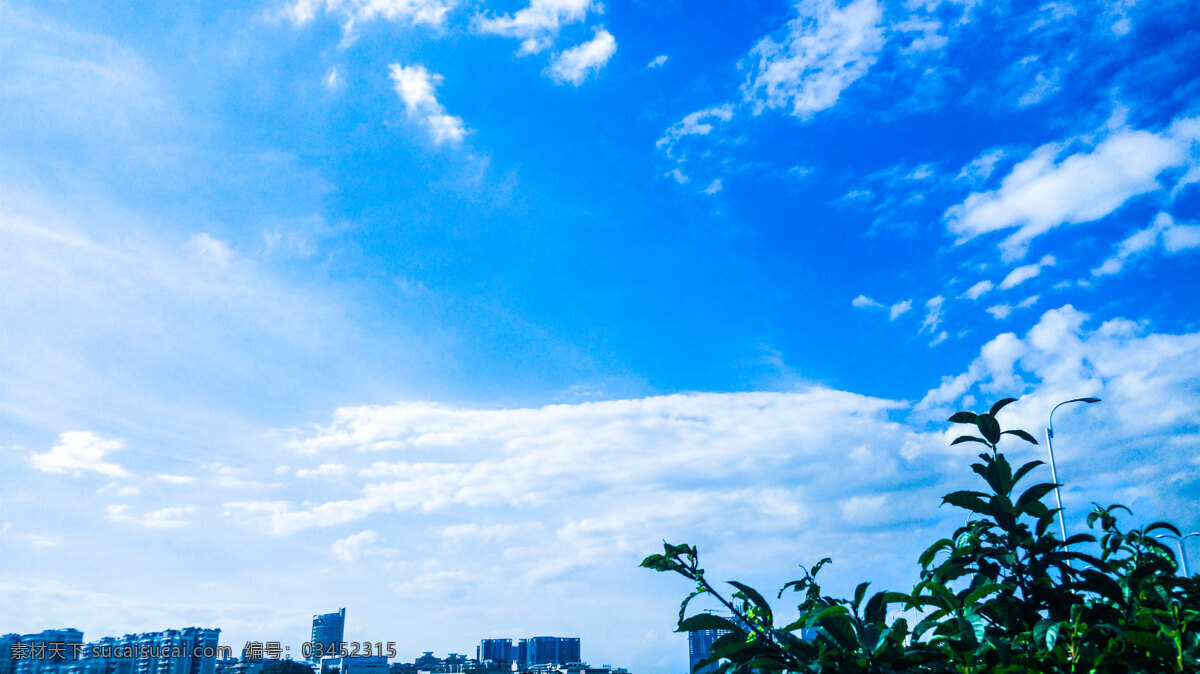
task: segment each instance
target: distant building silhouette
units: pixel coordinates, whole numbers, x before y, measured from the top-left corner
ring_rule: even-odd
[[[338,649],[338,644],[344,641],[345,619],[345,608],[341,608],[337,613],[317,614],[313,616],[310,644],[312,650],[311,661],[318,661],[323,657],[335,654]]]
[[[83,655],[82,632],[72,628],[46,630],[36,634],[23,635],[9,634],[0,638],[3,649],[0,653],[0,671],[4,674],[39,674],[43,672],[57,672],[61,666],[76,661]]]
[[[476,659],[481,662],[491,661],[501,666],[505,666],[516,660],[512,639],[483,639],[477,648]]]
[[[710,656],[713,643],[722,636],[730,633],[730,631],[710,629],[693,631],[688,633],[689,654],[689,672],[700,674],[706,674],[716,669],[716,664],[710,664],[699,670],[695,669],[699,663]]]
[[[24,635],[6,635],[0,639],[0,674],[214,674],[217,656],[225,654],[218,647],[219,629],[189,627],[183,629],[103,638],[95,642],[83,645],[81,631],[73,629],[48,630],[38,634]]]
[[[558,664],[577,663],[581,661],[580,652],[580,639],[548,636],[540,636],[521,640],[518,649],[519,663],[526,667],[545,664]]]
[[[715,670],[717,666],[715,663],[707,665],[699,670],[696,669],[698,663],[710,657],[713,644],[721,637],[732,632],[729,630],[710,629],[693,631],[688,633],[689,650],[689,671],[698,674],[707,674]],[[810,640],[816,637],[816,629],[804,628],[798,634],[802,639]],[[730,620],[737,624],[747,633],[751,628],[735,616],[721,615],[725,619]],[[712,610],[708,613],[717,613]]]

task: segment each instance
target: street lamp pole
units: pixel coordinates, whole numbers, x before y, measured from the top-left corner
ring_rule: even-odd
[[[1082,397],[1060,402],[1052,408],[1046,429],[1046,436],[1052,479],[1056,486],[1054,490],[1062,539],[1065,543],[1066,538],[1065,523],[1063,515],[1063,509],[1059,487],[1059,481],[1057,474],[1052,445],[1053,431],[1053,414],[1059,407],[1071,403],[1081,402],[1090,404],[1100,402],[1100,398],[1088,397]]]
[[[1190,573],[1186,554],[1186,550],[1184,546],[1184,540],[1194,536],[1200,536],[1200,532],[1193,532],[1180,536],[1176,536],[1168,534],[1155,535],[1156,539],[1168,538],[1174,540],[1178,549],[1180,562],[1184,577],[1190,577]]]

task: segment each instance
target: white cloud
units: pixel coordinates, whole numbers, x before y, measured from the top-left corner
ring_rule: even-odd
[[[1169,253],[1176,253],[1200,247],[1200,225],[1172,225],[1163,232],[1163,249]]]
[[[965,292],[963,296],[972,300],[977,299],[984,294],[993,289],[994,286],[991,280],[983,280],[973,285]]]
[[[663,175],[671,178],[678,184],[684,184],[689,182],[689,178],[678,168],[674,168]]]
[[[666,63],[668,59],[668,55],[659,55],[650,61],[647,65],[648,68],[660,68]]]
[[[852,306],[859,308],[884,308],[883,304],[869,297],[860,294],[852,300]]]
[[[1165,252],[1173,254],[1200,247],[1200,226],[1194,225],[1177,224],[1168,213],[1159,213],[1149,227],[1134,232],[1116,246],[1115,252],[1098,267],[1092,270],[1093,276],[1101,276],[1119,273],[1129,261],[1148,254],[1160,243]]]
[[[766,480],[762,487],[782,486],[807,463],[824,461],[822,443],[877,446],[868,436],[878,430],[877,417],[896,403],[823,389],[789,394],[696,394],[507,410],[472,410],[422,403],[338,409],[331,425],[293,443],[292,449],[314,452],[343,451],[401,453],[395,460],[379,460],[361,472],[372,480],[355,496],[302,505],[276,501],[227,503],[227,514],[263,523],[282,533],[361,520],[377,513],[488,508],[489,512],[544,507],[570,495],[609,509],[615,494],[642,494],[628,503],[654,511],[649,503],[698,488],[724,493],[713,481],[731,471]],[[738,509],[760,512],[764,507],[753,493],[737,494],[727,503],[732,518]],[[779,442],[812,450],[778,453]]]
[[[591,40],[566,50],[555,56],[545,73],[557,83],[568,83],[578,87],[592,72],[598,72],[616,52],[617,46],[615,39],[607,30],[599,29]]]
[[[999,286],[1000,290],[1010,289],[1026,281],[1037,277],[1045,267],[1053,266],[1057,263],[1053,255],[1046,255],[1038,262],[1033,264],[1021,266],[1014,269],[1003,279]]]
[[[323,82],[327,89],[332,92],[338,91],[345,87],[345,81],[340,72],[339,68],[335,66],[329,69],[324,77]]]
[[[253,473],[251,466],[236,468],[231,466],[223,465],[218,462],[204,466],[216,474],[216,483],[220,488],[237,490],[252,489],[277,488],[283,486],[282,483],[264,483],[242,477]]]
[[[1065,151],[1084,139],[1043,145],[1014,167],[996,190],[972,193],[963,202],[948,209],[945,214],[948,228],[963,241],[990,232],[1016,228],[1001,244],[1006,260],[1023,257],[1031,240],[1061,225],[1096,221],[1112,213],[1134,197],[1161,189],[1158,177],[1167,170],[1183,168],[1195,163],[1194,145],[1200,138],[1200,118],[1177,119],[1164,131],[1157,133],[1141,130],[1120,129],[1110,132],[1091,148],[1064,156]]]
[[[333,463],[326,463],[312,469],[301,469],[296,471],[295,475],[300,478],[332,476],[338,476],[346,474],[348,471],[347,467],[341,464]]]
[[[939,295],[928,300],[925,305],[926,309],[926,313],[920,329],[920,333],[935,333],[940,326],[942,321],[941,314],[944,302],[944,297]]]
[[[702,192],[707,195],[714,195],[723,189],[723,185],[722,180],[718,178],[713,180]]]
[[[753,48],[750,55],[758,60],[743,88],[743,96],[760,111],[764,108],[790,108],[791,114],[803,119],[835,105],[843,91],[868,71],[885,43],[881,8],[875,0],[856,0],[843,7],[832,0],[802,0],[796,4],[797,17],[788,23],[781,43],[767,36]]]
[[[195,235],[190,239],[189,246],[193,253],[203,261],[223,266],[229,264],[233,257],[233,252],[226,243],[205,233],[200,233]]]
[[[402,597],[417,595],[426,595],[432,593],[443,593],[471,583],[474,578],[470,573],[459,570],[440,570],[419,574],[396,585],[392,589],[395,594]]]
[[[663,150],[668,157],[673,156],[674,149],[680,140],[688,136],[707,136],[714,130],[717,123],[727,122],[733,118],[733,109],[731,105],[725,104],[691,113],[667,129],[664,134],[656,143],[656,147]]]
[[[1007,152],[1002,148],[993,148],[986,151],[974,159],[962,168],[955,180],[971,185],[980,183],[988,179],[994,171],[997,164],[1007,156]]]
[[[889,310],[889,319],[894,321],[900,316],[911,310],[912,306],[912,300],[903,300],[905,301],[898,302],[892,305]]]
[[[179,528],[187,525],[190,521],[185,517],[192,514],[197,510],[194,506],[170,507],[156,510],[137,516],[127,514],[130,506],[122,504],[107,505],[106,512],[106,518],[112,521],[126,523],[134,523],[146,528],[156,529]]]
[[[465,540],[497,542],[511,539],[518,535],[542,527],[540,522],[528,522],[521,524],[491,524],[487,525],[471,522],[472,523],[459,524],[446,526],[438,530],[438,534],[444,538],[456,542]]]
[[[540,52],[550,46],[562,26],[583,22],[590,12],[600,13],[603,8],[592,0],[531,0],[528,6],[510,15],[486,17],[480,14],[474,18],[474,27],[481,33],[498,35],[521,40],[520,55]]]
[[[343,21],[344,47],[354,40],[357,24],[378,19],[421,25],[440,26],[444,24],[446,16],[455,5],[455,1],[427,0],[294,0],[277,11],[272,17],[276,20],[286,20],[298,28],[314,21],[319,13],[335,15]]]
[[[1101,404],[1063,407],[1055,418],[1055,453],[1060,477],[1067,484],[1063,494],[1070,530],[1080,531],[1091,502],[1110,504],[1131,485],[1155,485],[1157,489],[1132,495],[1139,502],[1127,503],[1141,519],[1169,519],[1185,526],[1194,526],[1195,461],[1200,457],[1200,428],[1194,411],[1200,407],[1200,333],[1158,335],[1127,319],[1113,319],[1088,329],[1089,316],[1068,305],[1045,313],[1023,338],[1007,332],[986,344],[965,372],[944,379],[941,386],[929,392],[916,408],[916,416],[939,420],[966,406],[981,408],[998,397],[1012,396],[1020,399],[1003,411],[1002,424],[1008,428],[1022,428],[1040,436],[1050,411],[1058,402],[1088,395],[1103,399]],[[1021,461],[1045,458],[1044,449],[1012,441],[1006,450]],[[948,428],[947,437],[959,430]]]
[[[447,143],[458,144],[467,133],[462,119],[447,114],[435,95],[434,90],[444,79],[440,74],[432,74],[421,65],[405,66],[393,63],[390,67],[390,78],[394,83],[396,92],[404,103],[409,117],[420,120],[428,129],[435,144]]]
[[[120,465],[104,461],[106,454],[122,449],[123,443],[116,440],[103,440],[90,432],[75,431],[63,433],[59,436],[59,443],[44,454],[34,454],[29,457],[33,467],[39,470],[58,473],[73,473],[78,474],[84,471],[96,472],[112,477],[123,477],[129,475]]]
[[[57,547],[59,543],[58,539],[38,534],[26,534],[26,539],[32,544],[39,547]]]
[[[395,555],[397,551],[380,545],[381,538],[374,530],[365,530],[360,533],[336,540],[331,545],[331,553],[339,559],[348,563],[354,563],[372,557],[389,557]]]
[[[1001,320],[1008,317],[1014,310],[1019,309],[1032,307],[1041,297],[1037,295],[1033,295],[1015,305],[1007,304],[999,304],[985,309],[994,319]]]
[[[159,480],[169,484],[190,484],[195,482],[195,478],[191,476],[164,474],[157,474],[156,477]]]

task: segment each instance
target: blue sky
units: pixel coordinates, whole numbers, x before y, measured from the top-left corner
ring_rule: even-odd
[[[916,552],[956,522],[936,505],[941,494],[967,483],[971,451],[947,447],[946,414],[1012,395],[1007,424],[1035,431],[1058,400],[1092,394],[1105,402],[1056,416],[1065,501],[1077,529],[1090,501],[1128,503],[1140,519],[1167,518],[1195,531],[1200,483],[1200,299],[1200,9],[1190,2],[1019,3],[936,0],[601,4],[587,0],[270,0],[233,6],[0,2],[0,317],[0,592],[12,632],[74,625],[90,637],[196,624],[223,627],[225,644],[273,638],[299,646],[312,613],[348,607],[348,638],[396,641],[405,659],[426,650],[472,652],[480,637],[579,635],[587,661],[676,674],[687,668],[684,641],[670,630],[682,585],[635,567],[665,539],[698,543],[713,574],[774,586],[827,554],[829,588],[845,592],[863,577],[899,589],[913,578]],[[1039,458],[1041,448],[1011,447],[1017,457]]]

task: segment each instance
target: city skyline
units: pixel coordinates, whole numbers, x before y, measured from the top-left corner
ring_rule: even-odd
[[[103,637],[88,641],[81,630],[59,626],[28,634],[0,632],[0,674],[211,674],[226,661],[250,662],[293,660],[290,648],[278,639],[245,642],[240,649],[219,642],[220,628],[190,627]],[[330,662],[347,674],[375,674],[374,663],[404,662],[394,643],[344,642],[345,607],[336,612],[313,615],[312,636],[299,652],[327,654],[305,658],[315,670],[326,672]],[[575,637],[532,636],[518,639],[481,639],[474,660],[479,667],[490,663],[502,671],[519,665],[521,670],[542,665],[567,665],[586,664],[581,655],[581,638]],[[89,665],[110,661],[127,663],[123,669],[97,669]],[[430,659],[434,652],[422,650],[423,657],[413,656],[414,663]],[[84,669],[60,670],[55,667],[83,663]],[[351,662],[363,664],[351,672],[345,671]],[[446,658],[468,657],[451,651]]]
[[[821,588],[832,595],[913,588],[921,550],[962,524],[940,498],[974,484],[972,443],[955,445],[949,415],[1012,396],[999,421],[1041,440],[1055,404],[1084,396],[1103,401],[1058,408],[1053,445],[1067,534],[1084,533],[1091,504],[1123,503],[1135,513],[1122,526],[1164,520],[1200,532],[1200,30],[1195,0],[1026,2],[961,0],[632,0],[252,0],[242,3],[0,1],[0,603],[14,633],[68,625],[90,634],[138,634],[172,625],[218,625],[230,644],[279,639],[299,661],[315,614],[347,606],[346,640],[468,656],[485,640],[562,634],[582,639],[585,658],[643,674],[680,674],[688,668],[687,640],[673,631],[687,581],[637,566],[667,543],[696,545],[712,582],[741,581],[769,595],[827,556]],[[1047,448],[1003,438],[1013,463],[1047,459]],[[1198,560],[1200,536],[1179,541]],[[785,593],[774,614],[794,616]],[[721,610],[700,596],[690,610]]]

